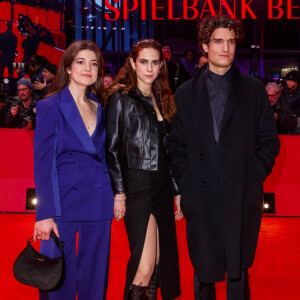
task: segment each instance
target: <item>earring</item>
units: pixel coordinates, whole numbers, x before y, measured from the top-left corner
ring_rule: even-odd
[[[68,82],[67,84],[69,87],[70,83],[70,74],[68,74]]]

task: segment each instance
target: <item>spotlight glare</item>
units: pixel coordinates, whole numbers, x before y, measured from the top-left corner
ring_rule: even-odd
[[[267,203],[265,203],[264,206],[265,209],[268,209],[269,208],[269,204]]]
[[[35,197],[32,201],[32,204],[35,205],[37,204],[37,199]]]

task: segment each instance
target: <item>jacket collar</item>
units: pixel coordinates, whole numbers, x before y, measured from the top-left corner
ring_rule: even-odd
[[[205,83],[204,72],[209,65],[205,65],[198,70],[192,80],[191,94],[192,104],[192,110],[193,118],[197,121],[197,126],[196,126],[207,145],[208,151],[211,155],[216,167],[218,166],[218,160],[216,144],[214,133],[214,129],[211,109],[209,99],[207,88]],[[238,68],[234,65],[232,65],[231,80],[228,91],[225,108],[221,125],[220,134],[220,139],[221,137],[223,128],[225,127],[232,114],[239,103],[242,97],[243,83],[241,74]]]
[[[220,134],[221,137],[222,130],[226,125],[232,114],[242,99],[243,83],[241,73],[237,66],[233,65],[232,64],[231,70],[232,68],[231,77],[231,82],[229,86],[226,102],[225,108],[221,125]]]
[[[196,120],[196,127],[199,131],[202,137],[205,142],[208,149],[208,153],[210,153],[215,165],[216,169],[218,169],[218,162],[216,144],[214,133],[213,121],[212,116],[207,88],[205,82],[204,74],[204,70],[206,70],[207,64],[197,71],[195,75],[192,80],[191,95],[191,110],[193,115],[193,119]]]
[[[138,87],[137,87],[133,89],[128,91],[128,95],[132,98],[140,99],[140,98],[147,102],[152,104],[153,105],[151,96],[144,96]]]
[[[61,110],[65,118],[72,129],[88,153],[95,157],[98,156],[96,148],[85,126],[78,109],[74,100],[67,85],[59,94],[59,99],[58,103]],[[94,95],[90,94],[89,98],[99,103],[97,114],[97,124],[95,130],[96,131],[99,124],[98,123],[101,117],[102,111],[100,103]]]

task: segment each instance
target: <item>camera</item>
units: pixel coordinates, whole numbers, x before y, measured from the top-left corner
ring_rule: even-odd
[[[26,127],[29,123],[30,121],[31,123],[31,120],[30,116],[22,114],[20,114],[20,120],[21,118],[19,125],[18,123],[18,128],[22,129]]]
[[[13,69],[20,69],[24,70],[29,68],[29,65],[26,63],[16,62],[14,62],[12,63]]]

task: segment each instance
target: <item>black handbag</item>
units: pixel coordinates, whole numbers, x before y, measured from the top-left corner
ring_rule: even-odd
[[[31,244],[34,238],[30,238],[27,242],[27,245],[23,251],[19,255],[14,263],[13,270],[14,275],[17,280],[22,283],[28,285],[35,287],[43,291],[53,291],[59,289],[63,285],[65,277],[65,262],[63,249],[64,245],[64,241],[58,241],[58,237],[52,231],[50,235],[52,237],[55,243],[61,252],[61,256],[54,258],[50,258],[36,251]]]

